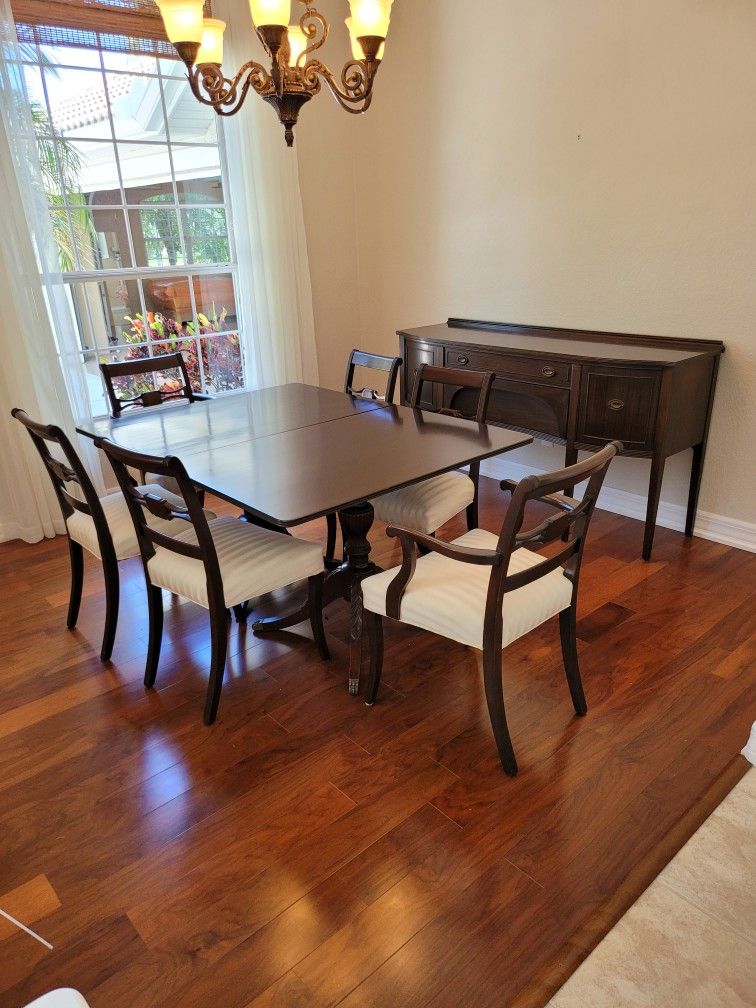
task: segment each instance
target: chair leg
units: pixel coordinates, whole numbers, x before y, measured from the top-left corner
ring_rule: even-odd
[[[145,688],[154,688],[161,649],[163,626],[163,603],[162,590],[158,587],[148,584],[147,588],[149,617],[149,636],[147,657],[144,681]]]
[[[502,653],[500,649],[488,647],[483,653],[483,666],[485,693],[493,732],[502,766],[508,775],[515,776],[518,770],[506,719],[502,680]]]
[[[77,622],[82,594],[84,565],[82,545],[68,538],[71,569],[71,583],[69,605],[67,617],[67,629],[74,629]]]
[[[308,606],[308,614],[314,637],[321,659],[327,660],[331,658],[325,633],[323,621],[323,595],[324,573],[309,578]]]
[[[117,560],[113,557],[111,561],[103,560],[103,570],[105,582],[106,602],[106,617],[101,652],[101,660],[105,662],[109,661],[112,655],[117,625],[119,610],[119,597],[120,593],[119,580],[119,573]]]
[[[228,638],[228,622],[225,609],[217,611],[210,610],[211,646],[211,663],[204,715],[204,724],[211,725],[216,719],[224,676]]]
[[[325,557],[326,561],[334,561],[335,557],[337,528],[337,517],[335,513],[331,513],[326,516],[327,526],[327,536]]]
[[[368,686],[365,703],[370,707],[374,704],[379,687],[382,671],[384,649],[383,618],[378,614],[365,610],[363,616],[364,624],[370,649],[370,668]]]
[[[479,528],[479,511],[478,513],[479,497],[480,463],[476,462],[470,465],[470,470],[469,474],[474,486],[474,494],[473,501],[466,507],[466,518],[468,531]]]
[[[580,674],[576,640],[576,607],[572,605],[559,613],[560,623],[560,633],[563,658],[566,675],[572,699],[576,713],[580,716],[584,716],[588,711]]]

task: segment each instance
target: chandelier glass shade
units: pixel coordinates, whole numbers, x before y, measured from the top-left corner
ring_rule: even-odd
[[[293,146],[293,132],[302,106],[319,93],[324,83],[342,108],[353,114],[365,112],[371,104],[375,78],[384,54],[393,0],[350,0],[351,16],[346,19],[352,54],[337,77],[316,55],[329,36],[329,24],[308,0],[293,0],[305,8],[298,21],[291,24],[292,0],[248,0],[256,33],[269,59],[268,67],[254,60],[248,61],[230,78],[222,70],[224,21],[203,17],[203,0],[157,0],[168,38],[187,67],[189,84],[197,100],[212,107],[221,116],[231,116],[240,109],[251,89],[275,109],[284,128],[287,146]]]

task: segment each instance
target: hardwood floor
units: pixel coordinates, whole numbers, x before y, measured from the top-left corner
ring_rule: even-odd
[[[322,664],[304,626],[265,641],[234,625],[218,721],[209,729],[201,723],[210,640],[204,611],[166,596],[166,636],[156,692],[142,686],[147,627],[145,595],[138,561],[123,563],[121,618],[112,665],[98,660],[104,605],[101,576],[89,562],[79,628],[65,631],[69,563],[65,541],[0,545],[0,904],[53,944],[52,952],[10,926],[0,927],[0,1005],[16,1008],[54,986],[77,986],[94,1007],[189,1006],[440,1006],[542,1006],[746,768],[738,754],[754,718],[756,556],[659,528],[652,563],[638,559],[642,524],[598,511],[586,551],[579,620],[580,655],[589,714],[575,719],[561,664],[558,628],[554,620],[504,652],[504,674],[509,722],[521,769],[516,780],[503,775],[491,737],[477,656],[461,646],[395,625],[389,627],[380,701],[371,709],[346,693],[348,608],[340,603],[326,612],[333,661]],[[497,530],[507,497],[483,479],[481,526]],[[371,534],[378,563],[395,563],[399,553],[377,525]],[[324,540],[324,522],[297,533]],[[461,520],[442,530],[447,537],[463,532]]]

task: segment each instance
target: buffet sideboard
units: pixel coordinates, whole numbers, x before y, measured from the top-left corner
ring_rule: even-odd
[[[725,349],[722,341],[622,334],[449,318],[448,323],[399,331],[402,372],[402,401],[406,403],[415,371],[422,363],[496,372],[489,414],[490,422],[520,430],[565,446],[565,464],[575,463],[580,449],[593,450],[616,438],[625,444],[624,454],[652,460],[642,556],[650,560],[666,458],[689,448],[693,448],[685,531],[689,537],[693,532],[720,356]],[[425,383],[421,404],[436,409],[444,407],[464,410],[468,390]]]

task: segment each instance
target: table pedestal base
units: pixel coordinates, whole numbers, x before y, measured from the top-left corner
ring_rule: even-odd
[[[374,520],[374,510],[370,502],[362,502],[339,511],[338,516],[344,543],[344,561],[328,573],[325,580],[323,594],[323,606],[327,605],[339,598],[349,601],[351,607],[350,630],[350,649],[349,694],[357,695],[359,688],[361,657],[362,615],[362,601],[361,580],[382,570],[369,560],[371,547],[367,536]],[[271,617],[258,620],[252,625],[254,634],[273,632],[291,627],[305,621],[309,617],[306,605],[296,611],[279,617]]]

